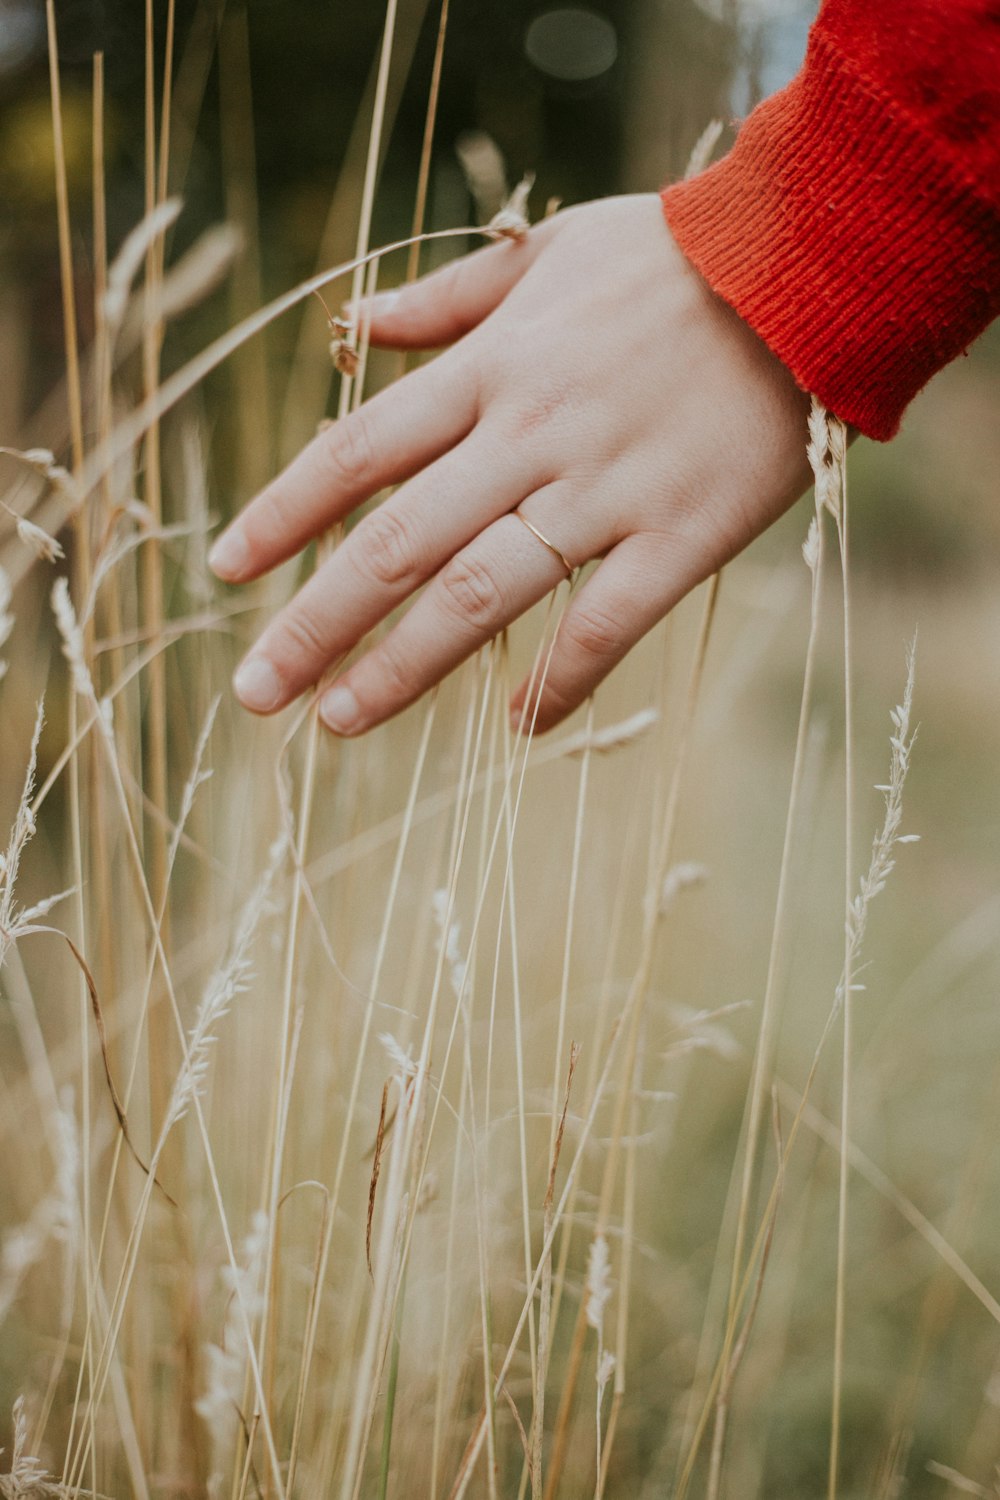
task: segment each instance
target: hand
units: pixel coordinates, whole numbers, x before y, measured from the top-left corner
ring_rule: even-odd
[[[689,265],[669,235],[656,194],[609,199],[564,211],[532,228],[524,241],[489,246],[371,304],[371,343],[401,349],[453,346],[320,434],[235,520],[213,548],[210,564],[223,580],[244,583],[281,563],[385,486],[400,487],[359,523],[265,630],[235,675],[235,692],[246,707],[263,714],[279,710],[346,656],[394,608],[427,584],[397,625],[322,693],[319,713],[328,727],[345,736],[364,732],[405,708],[555,587],[567,574],[558,556],[511,513],[516,509],[575,566],[603,559],[566,607],[537,707],[536,729],[551,728],[585,700],[635,643],[687,593],[769,525],[807,486],[806,399],[782,364]],[[515,725],[534,710],[522,683],[510,706]]]

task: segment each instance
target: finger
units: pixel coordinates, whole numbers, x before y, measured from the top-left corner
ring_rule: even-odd
[[[565,568],[513,515],[503,517],[448,563],[393,631],[356,663],[320,700],[320,715],[329,728],[342,735],[356,735],[384,721],[408,706],[566,578]]]
[[[662,575],[666,572],[662,551],[651,546],[648,538],[633,535],[614,548],[571,602],[561,620],[546,672],[529,701],[527,682],[521,684],[511,700],[512,727],[539,732],[552,728],[586,700],[639,639],[666,613],[672,601],[667,595]]]
[[[363,326],[365,317],[372,317],[368,337],[373,345],[403,349],[436,347],[456,341],[494,310],[523,275],[552,234],[555,218],[535,226],[522,241],[507,239],[453,261],[409,285],[374,295],[368,302],[349,306],[346,311]]]
[[[209,555],[210,566],[226,582],[247,582],[287,559],[373,494],[412,475],[460,441],[478,420],[478,384],[467,359],[448,355],[419,368],[319,434],[273,482],[255,498],[217,540]]]
[[[485,528],[519,502],[535,486],[526,454],[501,452],[501,435],[485,423],[457,448],[402,487],[395,495],[364,518],[267,628],[236,674],[234,688],[243,705],[253,711],[269,713],[281,709],[359,642],[363,636]]]

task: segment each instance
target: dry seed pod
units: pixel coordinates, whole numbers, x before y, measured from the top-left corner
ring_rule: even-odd
[[[330,341],[330,356],[335,368],[343,375],[353,378],[357,374],[359,367],[359,357],[356,349],[347,343],[342,338],[336,337]]]
[[[484,232],[490,239],[509,238],[519,242],[524,239],[530,227],[530,222],[527,216],[528,199],[535,180],[533,173],[525,176],[513,191],[507,201],[496,215],[491,219]]]
[[[17,533],[21,541],[33,551],[38,558],[50,562],[54,562],[64,557],[64,552],[59,542],[42,528],[24,518],[19,518],[17,522]]]

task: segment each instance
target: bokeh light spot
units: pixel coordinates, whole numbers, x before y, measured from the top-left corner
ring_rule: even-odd
[[[617,59],[618,41],[615,28],[607,18],[594,11],[580,7],[560,7],[545,11],[534,18],[527,28],[524,46],[529,60],[541,71],[561,81],[576,82],[597,78],[609,70]]]

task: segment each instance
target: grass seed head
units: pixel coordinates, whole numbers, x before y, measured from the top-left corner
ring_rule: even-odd
[[[588,1325],[601,1334],[603,1330],[605,1308],[611,1296],[610,1258],[607,1240],[604,1233],[596,1235],[590,1246],[586,1282],[586,1317]]]
[[[0,565],[0,649],[4,646],[9,638],[16,622],[10,610],[12,602],[12,588],[9,576],[4,568]],[[0,680],[4,675],[8,665],[0,659]]]
[[[21,516],[17,523],[17,533],[20,540],[33,551],[38,559],[53,563],[63,558],[65,554],[59,542],[41,527]]]
[[[495,239],[507,238],[520,242],[525,238],[530,227],[530,221],[527,215],[528,199],[535,180],[533,172],[525,175],[501,208],[488,223],[485,232],[488,237]]]

